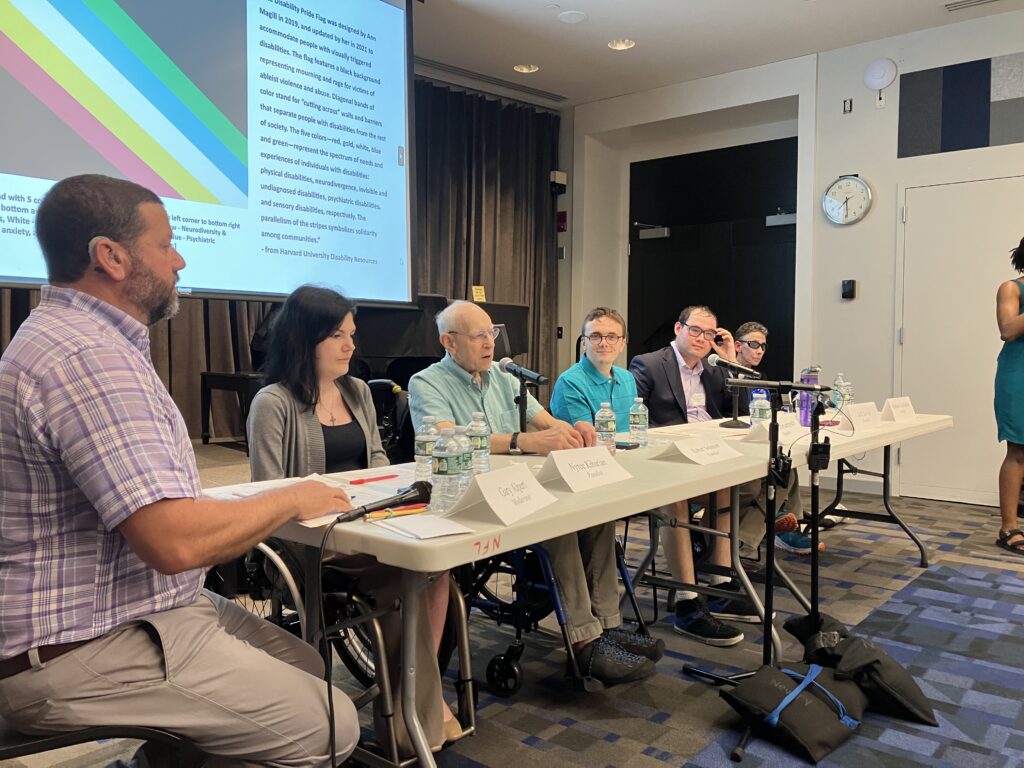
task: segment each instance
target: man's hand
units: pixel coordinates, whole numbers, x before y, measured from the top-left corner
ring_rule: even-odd
[[[731,362],[736,362],[736,353],[734,340],[730,331],[720,327],[716,329],[716,340],[711,340],[711,346],[720,357]],[[718,338],[722,339],[722,343],[716,343]]]
[[[553,451],[567,449],[584,447],[584,436],[566,422],[558,421],[552,426],[538,431],[519,434],[519,446],[524,452],[533,454],[546,455]],[[593,440],[593,429],[591,425],[591,431]]]
[[[296,511],[295,520],[307,520],[330,514],[338,514],[353,509],[353,504],[344,489],[327,485],[316,480],[307,480],[288,487],[293,495],[293,507]]]
[[[585,447],[591,447],[597,444],[596,430],[593,424],[587,421],[577,421],[572,428],[582,436]]]

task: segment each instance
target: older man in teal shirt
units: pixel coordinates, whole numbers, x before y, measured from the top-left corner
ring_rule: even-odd
[[[439,428],[469,423],[474,411],[483,411],[491,428],[491,453],[549,453],[553,451],[594,445],[596,436],[590,415],[571,424],[553,417],[530,395],[527,407],[527,421],[532,430],[519,433],[518,412],[514,398],[518,393],[518,381],[493,362],[495,329],[489,315],[476,304],[457,300],[437,316],[439,338],[447,353],[445,358],[413,376],[409,383],[410,409],[415,424],[427,415],[435,416]],[[542,543],[552,562],[557,587],[565,608],[565,628],[582,674],[610,685],[639,679],[655,673],[654,661],[663,654],[664,642],[621,629],[614,547],[614,521]]]
[[[615,414],[617,431],[627,431],[629,422],[629,411],[637,395],[636,380],[628,370],[614,365],[614,361],[620,353],[625,342],[626,324],[620,313],[607,307],[597,307],[585,317],[582,329],[584,355],[579,362],[559,376],[552,393],[551,410],[556,417],[569,422],[592,421],[603,402],[608,402]]]

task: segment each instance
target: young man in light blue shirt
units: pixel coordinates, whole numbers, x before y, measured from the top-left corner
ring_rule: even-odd
[[[617,431],[622,432],[628,429],[630,409],[637,395],[636,381],[628,370],[614,365],[614,361],[621,352],[626,340],[626,324],[620,313],[608,307],[597,307],[585,317],[582,329],[584,354],[577,363],[559,376],[552,393],[551,410],[556,417],[571,423],[584,420],[592,422],[602,402],[608,402],[615,414]]]

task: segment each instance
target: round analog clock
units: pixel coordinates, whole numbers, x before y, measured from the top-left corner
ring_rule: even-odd
[[[869,185],[857,175],[843,175],[832,182],[823,194],[822,201],[823,212],[828,219],[838,225],[846,225],[854,223],[862,219],[871,207],[872,195]]]

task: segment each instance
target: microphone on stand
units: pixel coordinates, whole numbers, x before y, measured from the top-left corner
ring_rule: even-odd
[[[745,376],[752,379],[763,379],[763,374],[757,370],[732,362],[720,357],[717,353],[712,353],[707,359],[709,364],[714,367],[720,367]]]
[[[398,506],[419,503],[429,503],[431,496],[432,485],[426,481],[420,480],[414,482],[394,496],[364,505],[338,515],[336,522],[343,523],[354,521],[370,513]]]
[[[530,382],[536,385],[547,384],[548,378],[541,374],[525,368],[517,364],[508,357],[504,357],[498,363],[499,368],[503,371],[516,376],[523,380]]]

